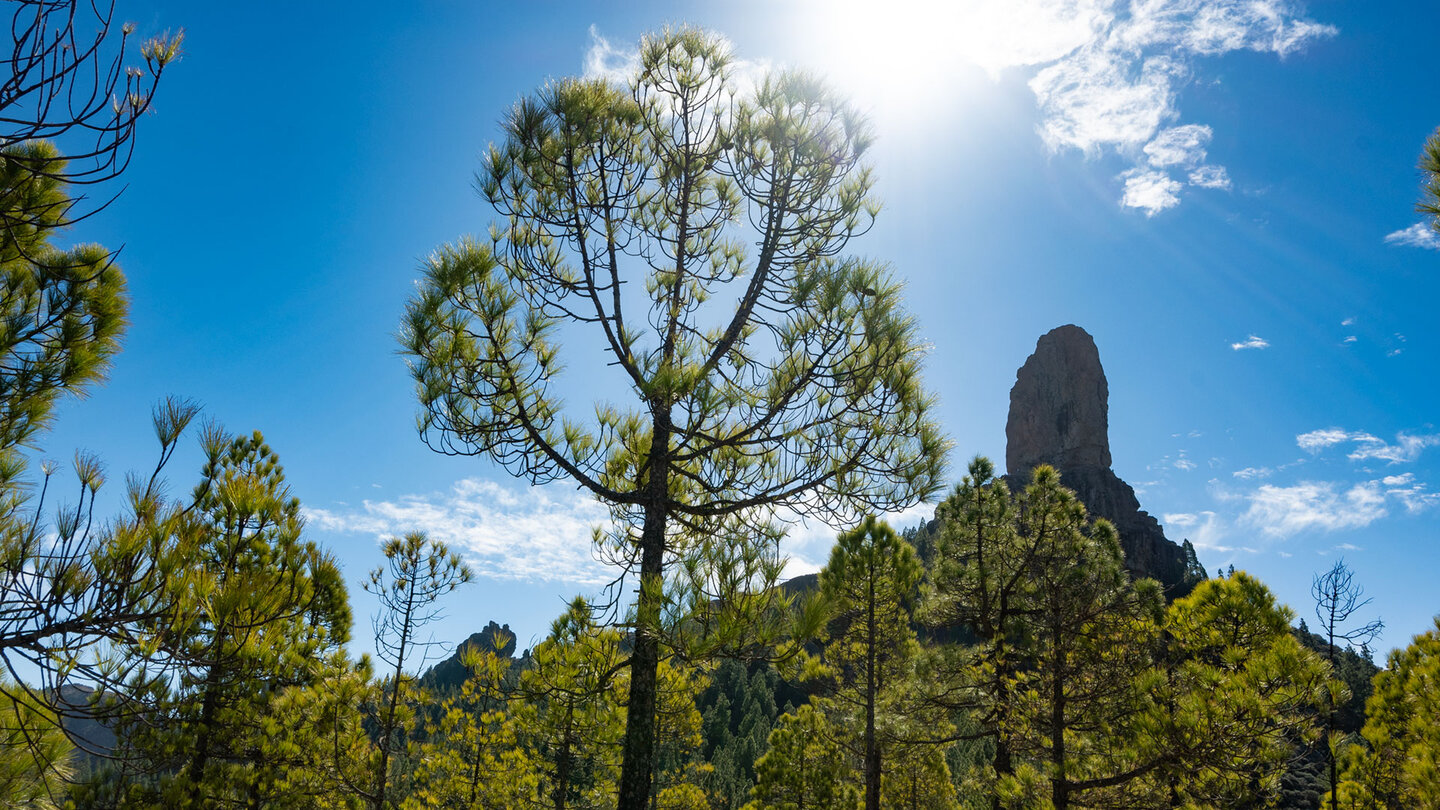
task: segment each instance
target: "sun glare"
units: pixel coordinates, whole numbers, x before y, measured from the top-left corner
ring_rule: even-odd
[[[1094,4],[1082,1],[1063,6],[1043,0],[971,0],[961,3],[938,0],[840,0],[833,2],[808,2],[798,6],[792,22],[797,41],[804,44],[806,65],[819,69],[863,104],[882,114],[914,112],[918,107],[939,98],[951,99],[979,74],[998,78],[1007,67],[1036,64],[1060,57],[1093,37],[1102,16]]]

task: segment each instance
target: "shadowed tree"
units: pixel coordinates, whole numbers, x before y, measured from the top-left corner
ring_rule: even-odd
[[[1349,626],[1353,618],[1373,600],[1364,596],[1364,587],[1354,581],[1354,573],[1342,559],[1338,559],[1329,571],[1315,575],[1312,584],[1312,595],[1315,601],[1315,615],[1320,622],[1319,631],[1326,641],[1326,659],[1330,665],[1332,676],[1338,677],[1339,670],[1337,641],[1349,646],[1362,645],[1374,640],[1383,629],[1383,622],[1377,619],[1355,626]],[[1329,810],[1338,810],[1338,790],[1341,735],[1337,728],[1337,706],[1349,697],[1336,694],[1332,691],[1328,698],[1326,709],[1326,723],[1327,741],[1325,748],[1329,773]],[[1346,690],[1338,680],[1335,687],[1342,693]]]
[[[935,554],[918,613],[922,622],[931,627],[966,634],[976,641],[970,645],[944,645],[927,651],[926,668],[935,674],[921,687],[927,699],[947,709],[967,713],[972,721],[961,737],[989,741],[989,771],[981,781],[987,783],[1015,772],[1013,715],[1018,674],[1026,663],[1027,625],[1034,599],[1032,574],[1043,535],[1018,533],[1011,494],[1004,482],[995,477],[993,463],[978,455],[968,465],[968,474],[945,501],[937,507],[938,535],[934,542]],[[999,794],[991,796],[991,807],[999,810]]]
[[[381,610],[373,617],[377,656],[392,669],[388,678],[380,685],[374,725],[375,750],[371,756],[372,769],[365,776],[366,784],[353,786],[358,794],[377,810],[397,804],[390,783],[393,756],[407,745],[414,720],[411,700],[415,677],[405,671],[418,651],[423,665],[424,652],[436,643],[419,635],[422,628],[440,617],[442,611],[436,601],[473,577],[469,567],[441,541],[429,541],[423,532],[413,532],[402,538],[392,538],[383,545],[385,564],[373,570],[363,587],[378,598]]]
[[[833,697],[834,704],[858,715],[859,754],[866,810],[879,810],[884,769],[880,724],[884,724],[883,714],[893,706],[897,684],[905,677],[905,665],[915,653],[917,644],[910,623],[910,608],[923,571],[913,548],[886,524],[869,515],[859,526],[840,535],[825,568],[820,573],[821,591],[846,630],[825,648],[826,661],[835,667],[841,683]]]
[[[666,572],[682,560],[717,551],[704,538],[773,542],[774,509],[785,509],[839,523],[913,504],[939,485],[945,448],[919,383],[922,346],[900,301],[900,288],[882,265],[846,253],[850,240],[866,230],[878,209],[861,157],[870,139],[857,113],[816,79],[796,72],[763,77],[749,90],[734,74],[728,46],[720,37],[684,28],[643,39],[637,70],[625,86],[599,79],[560,79],[515,105],[478,175],[478,188],[499,216],[488,238],[442,247],[428,262],[419,295],[408,305],[402,336],[422,407],[419,430],[442,453],[486,455],[535,484],[564,480],[587,490],[611,507],[615,525],[604,548],[638,584],[629,622],[634,633],[619,808],[637,810],[649,800],[655,758],[657,671],[666,654]],[[560,400],[562,326],[585,352],[576,354],[587,368],[614,371],[610,386],[587,380],[586,387],[629,397],[632,405],[566,408]],[[747,592],[764,593],[766,582],[746,581]],[[771,579],[778,564],[760,568]]]

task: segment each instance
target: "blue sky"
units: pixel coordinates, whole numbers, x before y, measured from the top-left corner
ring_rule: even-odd
[[[641,34],[671,22],[694,22],[729,36],[747,71],[791,64],[826,74],[869,112],[878,138],[870,156],[885,207],[875,228],[853,248],[894,265],[931,351],[926,375],[955,448],[953,472],[976,452],[1002,460],[1009,387],[1039,334],[1072,322],[1094,334],[1109,378],[1114,466],[1175,541],[1190,537],[1210,570],[1233,564],[1260,576],[1305,616],[1310,578],[1343,554],[1388,626],[1380,647],[1404,644],[1440,610],[1440,431],[1435,370],[1440,359],[1440,241],[1415,226],[1419,148],[1440,120],[1431,60],[1440,7],[1427,3],[1249,0],[975,0],[971,3],[611,4],[347,3],[342,14],[316,4],[123,3],[118,12],[146,34],[185,27],[185,57],[167,74],[118,201],[70,236],[120,246],[133,297],[132,326],[107,385],[63,407],[43,453],[62,460],[84,447],[106,458],[117,497],[121,472],[154,463],[148,409],[165,394],[191,396],[232,431],[263,430],[308,512],[310,535],[336,552],[353,584],[378,562],[380,536],[422,528],[464,550],[481,576],[453,597],[438,636],[455,641],[492,619],[510,623],[529,647],[571,594],[592,590],[610,574],[589,557],[589,529],[602,511],[564,486],[533,490],[483,459],[439,457],[417,439],[413,391],[394,337],[424,256],[442,243],[486,230],[491,216],[469,185],[507,107],[550,78],[622,67]],[[799,526],[788,545],[797,572],[824,561],[833,531]],[[189,489],[200,463],[194,452],[176,457],[168,475],[177,492]],[[351,589],[358,618],[374,609],[359,587]],[[895,519],[909,526],[934,509],[923,506]]]

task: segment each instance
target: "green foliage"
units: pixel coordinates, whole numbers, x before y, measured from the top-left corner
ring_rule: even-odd
[[[616,629],[596,627],[589,604],[578,597],[552,625],[551,634],[533,649],[533,666],[521,675],[520,690],[527,700],[515,709],[516,722],[524,731],[525,746],[533,753],[541,778],[541,794],[550,808],[604,808],[613,797],[620,766],[618,754],[624,723],[624,682],[619,676],[623,668],[622,636]]]
[[[1303,743],[1317,739],[1316,712],[1326,704],[1330,674],[1321,657],[1301,646],[1290,631],[1291,610],[1277,604],[1268,587],[1239,570],[1228,578],[1203,581],[1190,595],[1172,604],[1166,614],[1152,705],[1164,761],[1131,794],[1150,790],[1153,802],[1182,801],[1195,805],[1221,807],[1255,806],[1275,801],[1281,795],[1283,775]]]
[[[0,299],[4,328],[0,330],[0,448],[4,452],[2,484],[11,487],[18,460],[13,454],[47,425],[58,397],[98,379],[118,350],[127,310],[124,279],[108,251],[97,245],[82,245],[65,251],[50,246],[49,237],[63,222],[71,201],[57,176],[63,174],[66,162],[48,142],[30,142],[0,149],[0,210],[11,212],[0,238],[0,269],[5,277]]]
[[[750,670],[738,661],[729,660],[721,663],[710,678],[710,684],[696,702],[702,713],[703,742],[699,754],[701,760],[710,764],[713,769],[705,785],[716,810],[738,810],[747,800],[756,780],[754,764],[767,750],[769,734],[774,727],[780,713],[777,703],[786,687],[777,670],[769,664],[754,664]]]
[[[1367,705],[1367,718],[1362,734],[1364,745],[1349,749],[1339,800],[1343,806],[1359,808],[1440,808],[1440,618],[1432,631],[1416,636],[1408,647],[1390,653],[1386,668],[1374,677],[1374,692]]]
[[[1013,498],[986,458],[975,458],[965,479],[936,512],[942,522],[934,567],[924,595],[922,618],[930,626],[963,630],[977,641],[972,647],[937,650],[926,663],[928,696],[932,701],[962,715],[966,735],[990,741],[991,760],[960,776],[965,784],[990,793],[998,803],[1006,794],[1026,794],[1045,783],[1050,803],[1062,808],[1086,790],[1108,789],[1140,775],[1135,720],[1142,714],[1151,640],[1156,636],[1161,599],[1153,581],[1132,584],[1124,572],[1118,537],[1108,521],[1090,521],[1082,505],[1062,486],[1054,469],[1038,466],[1023,494]]]
[[[406,671],[406,665],[432,644],[419,638],[419,630],[442,615],[438,600],[474,577],[469,567],[442,542],[429,540],[422,532],[413,532],[402,538],[390,538],[382,548],[386,563],[373,570],[363,588],[378,599],[381,607],[374,620],[377,654],[390,668],[389,676],[374,688],[373,702],[366,701],[375,732],[373,745],[362,758],[365,773],[349,782],[351,788],[376,810],[398,805],[397,795],[404,795],[390,784],[396,762],[407,754],[411,736],[417,722],[414,705],[425,698],[417,689],[415,676]],[[352,745],[361,746],[352,731]]]
[[[187,562],[191,573],[181,583],[194,616],[182,634],[161,640],[156,664],[169,676],[148,684],[156,712],[129,718],[121,730],[128,746],[144,760],[151,778],[136,786],[129,800],[139,804],[163,803],[170,806],[211,806],[244,797],[251,801],[292,794],[298,777],[289,772],[304,765],[303,744],[294,741],[293,719],[280,713],[286,691],[315,686],[323,660],[338,653],[349,637],[350,615],[343,579],[334,561],[301,535],[303,524],[298,500],[290,497],[278,459],[259,435],[232,438],[211,427],[203,439],[207,458],[189,512],[200,538]]]
[[[515,105],[478,175],[478,188],[499,216],[487,241],[467,239],[440,249],[427,263],[422,290],[408,306],[401,338],[418,388],[422,437],[443,452],[487,455],[533,483],[570,479],[611,506],[617,526],[602,545],[607,556],[639,579],[620,806],[634,810],[647,800],[655,760],[654,717],[662,647],[757,650],[747,634],[774,626],[763,600],[779,574],[771,511],[779,506],[841,520],[906,507],[938,486],[946,449],[918,380],[922,346],[900,301],[900,288],[883,266],[847,254],[848,241],[866,230],[878,209],[861,157],[870,138],[856,111],[811,76],[789,72],[763,78],[749,93],[733,77],[728,46],[716,36],[683,27],[644,39],[637,72],[626,88],[599,80],[561,79]],[[601,404],[592,411],[565,409],[552,392],[564,372],[559,335],[564,326],[603,348],[634,400],[631,407]],[[666,629],[665,571],[688,557],[687,578],[739,619],[701,624],[710,636],[677,638]],[[765,552],[729,559],[711,537],[771,541]],[[669,624],[685,634],[697,625]]]
[[[825,647],[823,657],[838,682],[830,703],[838,714],[836,726],[850,730],[863,777],[867,809],[880,807],[886,743],[886,715],[897,712],[908,665],[918,649],[910,622],[910,610],[923,572],[914,549],[883,522],[869,515],[859,526],[840,535],[825,568],[820,573],[821,592],[844,631]]]
[[[823,712],[812,705],[804,705],[795,712],[783,716],[769,738],[769,751],[755,763],[757,782],[753,792],[754,800],[746,809],[803,810],[807,808],[833,808],[837,810],[856,810],[863,806],[857,775],[850,767]]]
[[[1417,206],[1418,211],[1430,217],[1430,224],[1433,230],[1440,231],[1440,128],[1427,139],[1420,161],[1419,167],[1423,175],[1423,186],[1422,197]]]
[[[65,784],[73,774],[73,747],[60,727],[53,710],[37,702],[33,693],[20,688],[6,677],[0,676],[0,807],[45,810],[58,806],[65,791]]]
[[[540,777],[534,760],[520,743],[521,726],[505,711],[508,697],[504,690],[511,661],[490,651],[470,650],[463,658],[470,675],[458,693],[440,704],[437,718],[425,724],[424,742],[417,746],[414,789],[400,806],[417,808],[434,807],[473,808],[523,807],[535,802],[540,793]]]

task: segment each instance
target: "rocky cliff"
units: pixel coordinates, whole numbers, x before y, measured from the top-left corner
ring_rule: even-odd
[[[1151,577],[1161,582],[1172,597],[1189,587],[1184,583],[1186,564],[1183,548],[1166,538],[1157,520],[1141,509],[1133,489],[1112,471],[1108,432],[1108,386],[1093,337],[1077,326],[1065,324],[1040,337],[1035,350],[1017,372],[1017,380],[1012,390],[1006,429],[1006,465],[1012,490],[1020,488],[1038,464],[1048,464],[1058,469],[1063,483],[1077,494],[1093,516],[1108,518],[1118,528],[1127,566],[1133,575]]]

